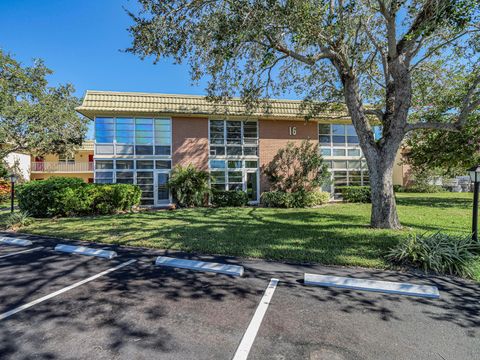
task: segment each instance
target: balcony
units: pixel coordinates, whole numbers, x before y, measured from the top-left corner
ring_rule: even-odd
[[[92,162],[31,162],[31,172],[34,173],[78,173],[93,172],[94,167]]]

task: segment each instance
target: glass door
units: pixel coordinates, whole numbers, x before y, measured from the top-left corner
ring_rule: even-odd
[[[247,172],[246,175],[246,190],[249,202],[258,202],[258,172],[256,171],[254,172]]]
[[[170,193],[168,188],[167,185],[169,178],[169,173],[167,172],[157,172],[156,177],[156,200],[155,205],[168,205],[170,202]]]

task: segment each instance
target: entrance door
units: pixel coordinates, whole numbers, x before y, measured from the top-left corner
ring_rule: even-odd
[[[249,202],[258,202],[258,172],[256,171],[254,172],[247,172],[246,177],[246,190]]]
[[[169,178],[169,173],[165,172],[157,172],[156,177],[156,198],[155,205],[167,205],[171,202],[170,199],[170,193],[168,188],[167,185]]]

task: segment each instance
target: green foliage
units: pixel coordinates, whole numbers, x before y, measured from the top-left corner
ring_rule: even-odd
[[[11,152],[20,151],[37,154],[51,153],[62,154],[71,152],[81,144],[87,130],[88,119],[79,116],[74,108],[79,105],[79,99],[73,96],[74,90],[73,85],[67,84],[56,87],[48,86],[47,77],[53,72],[45,66],[41,60],[37,60],[32,67],[26,67],[0,49],[0,142],[2,146],[0,150],[0,160]]]
[[[27,212],[15,212],[11,214],[10,214],[3,223],[6,229],[17,229],[21,227],[27,226],[33,223],[33,220]]]
[[[434,271],[439,273],[471,277],[473,276],[472,262],[480,253],[480,244],[474,241],[471,236],[459,236],[444,234],[439,232],[432,234],[425,233],[421,235],[415,234],[402,241],[395,247],[389,251],[387,258],[392,261],[403,264],[412,265],[420,268],[426,271]]]
[[[182,207],[186,207],[203,206],[207,204],[209,195],[211,194],[209,183],[210,176],[208,172],[196,169],[192,164],[185,167],[177,166],[172,170],[168,184],[168,186],[171,190],[174,198],[178,205]]]
[[[341,192],[344,201],[348,202],[363,203],[371,203],[371,188],[368,186],[344,186],[342,187],[337,187]]]
[[[244,206],[248,204],[248,197],[246,192],[242,191],[221,191],[215,190],[212,195],[212,199],[211,201],[212,205],[220,207],[239,207]]]
[[[261,200],[262,205],[266,207],[279,208],[300,208],[311,207],[326,204],[330,199],[330,193],[319,191],[308,191],[300,190],[296,192],[271,191],[262,193]]]
[[[77,215],[108,214],[129,210],[133,207],[139,205],[141,193],[139,186],[127,184],[86,184],[81,179],[71,178],[53,177],[46,180],[29,182],[20,186],[17,197],[19,206],[22,211],[28,212],[31,216],[36,217],[71,216]]]
[[[267,166],[264,171],[271,185],[272,190],[286,192],[309,191],[317,189],[327,181],[330,177],[327,166],[324,162],[320,154],[316,145],[308,140],[304,140],[298,147],[293,142],[289,142],[286,147],[279,150],[272,160]]]

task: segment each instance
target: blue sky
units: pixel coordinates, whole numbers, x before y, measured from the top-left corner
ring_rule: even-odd
[[[29,65],[34,57],[45,59],[45,64],[55,72],[49,79],[52,85],[62,83],[73,83],[77,96],[82,96],[87,89],[99,90],[157,92],[164,93],[203,94],[205,85],[192,86],[187,65],[174,65],[172,61],[165,60],[155,65],[148,59],[143,61],[133,55],[120,51],[130,46],[131,39],[127,30],[131,22],[123,7],[133,10],[137,7],[136,1],[132,0],[0,0],[0,47],[9,52],[18,60]]]

